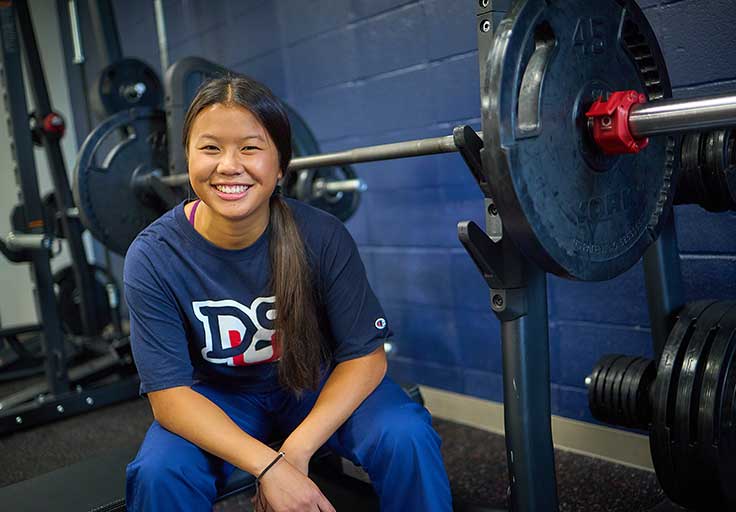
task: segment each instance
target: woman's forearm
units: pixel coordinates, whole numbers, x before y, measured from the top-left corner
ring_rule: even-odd
[[[336,366],[327,380],[313,408],[304,420],[289,436],[283,445],[288,459],[290,451],[297,451],[307,458],[311,457],[350,416],[380,383],[386,373],[387,365],[384,349],[381,347],[371,354],[341,363]]]
[[[236,425],[223,410],[204,396],[188,387],[177,387],[154,392],[148,394],[155,418],[164,428],[188,440],[204,450],[220,458],[249,473],[257,476],[277,455],[275,451],[248,434]]]

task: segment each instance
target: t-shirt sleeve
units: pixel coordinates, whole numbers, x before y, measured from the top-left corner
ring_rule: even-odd
[[[138,244],[133,244],[126,255],[124,269],[124,292],[129,311],[131,346],[135,363],[141,380],[141,394],[178,386],[191,386],[193,382],[193,368],[189,354],[187,340],[182,319],[174,298],[167,290],[161,276],[167,269],[161,269],[157,273],[152,263],[145,253],[145,248]]]
[[[342,223],[335,222],[333,233],[323,252],[322,259],[322,295],[335,343],[333,354],[334,360],[338,363],[366,355],[377,349],[392,334],[383,310],[368,281],[365,269],[356,245],[350,234]]]

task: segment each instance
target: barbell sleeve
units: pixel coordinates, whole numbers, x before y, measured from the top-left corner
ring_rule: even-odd
[[[637,138],[645,138],[650,136],[690,131],[696,131],[736,126],[736,95],[732,94],[719,95],[697,98],[676,100],[670,99],[636,105],[632,107],[629,117],[629,127],[632,134]]]
[[[11,232],[5,237],[5,246],[12,251],[35,250],[49,250],[52,246],[52,240],[44,234],[18,234]]]
[[[316,193],[325,193],[354,192],[358,191],[362,192],[367,190],[367,185],[360,179],[333,180],[317,179],[314,183],[314,189]]]

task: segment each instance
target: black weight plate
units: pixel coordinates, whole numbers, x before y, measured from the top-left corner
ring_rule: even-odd
[[[637,411],[636,415],[640,426],[647,428],[651,425],[652,417],[652,407],[651,398],[654,385],[656,378],[656,361],[650,359],[647,364],[643,369],[636,401],[637,405]]]
[[[672,430],[672,457],[679,486],[679,497],[671,499],[684,506],[694,506],[704,501],[705,491],[708,481],[708,471],[701,457],[697,428],[703,375],[707,365],[708,356],[719,322],[734,303],[716,302],[700,315],[695,324],[695,331],[690,339],[684,356],[678,381],[674,420]]]
[[[614,404],[612,403],[611,390],[611,382],[616,380],[616,362],[624,356],[617,354],[613,354],[604,357],[597,365],[601,368],[597,373],[597,377],[595,381],[596,401],[594,410],[591,403],[591,411],[593,415],[602,421],[610,422],[615,414]]]
[[[163,112],[151,109],[131,109],[119,113],[105,120],[86,139],[79,153],[75,167],[73,192],[82,222],[96,239],[116,253],[123,255],[139,232],[173,205],[163,203],[152,191],[134,186],[134,179],[158,170],[164,175],[167,168],[166,128]],[[120,133],[128,134],[118,141]],[[112,148],[108,152],[107,147],[112,144]]]
[[[318,180],[333,181],[352,180],[357,178],[355,171],[349,166],[301,170],[297,172],[298,176],[295,184],[291,191],[294,197],[331,214],[343,221],[348,220],[356,211],[360,203],[361,191],[349,191],[333,193],[324,193],[320,195],[315,194],[314,183]]]
[[[736,331],[736,303],[732,302],[730,308],[720,321],[710,351],[701,386],[698,416],[698,443],[700,447],[705,469],[709,472],[709,477],[705,485],[709,485],[709,489],[703,489],[701,495],[711,497],[711,502],[719,503],[721,496],[717,472],[720,455],[718,436],[723,388],[733,354],[732,340]],[[736,464],[736,460],[731,459],[731,464]]]
[[[696,169],[700,164],[701,132],[692,132],[684,135],[681,145],[681,165],[683,169]]]
[[[590,375],[590,381],[588,385],[589,406],[594,417],[600,421],[632,428],[646,428],[650,421],[651,413],[648,394],[654,380],[655,371],[654,362],[646,358],[613,354],[604,356],[597,362]]]
[[[679,483],[676,478],[672,449],[674,430],[674,421],[679,375],[690,338],[694,333],[696,320],[716,301],[698,301],[687,305],[678,313],[678,317],[668,337],[657,365],[657,374],[652,395],[652,423],[650,433],[650,449],[655,470],[659,481],[666,494],[675,501],[680,494]]]
[[[66,266],[54,273],[53,279],[55,288],[57,303],[65,332],[80,336],[84,334],[81,315],[81,297],[74,276],[73,266]],[[93,320],[94,324],[93,329],[94,334],[101,334],[106,326],[111,323],[112,317],[107,291],[105,286],[108,280],[106,273],[102,268],[90,264],[89,269],[94,272],[93,287],[96,314]]]
[[[295,110],[288,105],[284,104],[285,109],[287,113],[290,122],[292,135],[292,152],[295,157],[316,154],[320,152],[319,145],[313,133],[304,120]]]
[[[656,239],[671,208],[673,171],[679,158],[675,139],[668,137],[651,139],[648,147],[638,155],[605,156],[591,143],[585,113],[594,100],[607,92],[632,89],[645,92],[651,101],[672,95],[663,57],[650,27],[634,0],[524,0],[515,2],[507,17],[499,24],[488,60],[483,96],[484,171],[506,229],[525,254],[544,269],[559,276],[584,280],[607,280],[629,269]]]
[[[703,150],[704,159],[703,170],[704,179],[707,185],[707,194],[705,200],[701,205],[707,210],[715,212],[719,212],[728,210],[731,203],[731,199],[725,173],[724,172],[727,166],[727,156],[728,132],[724,130],[715,130],[708,133],[705,139]]]
[[[625,423],[623,416],[624,398],[622,395],[624,390],[623,386],[626,373],[632,363],[634,358],[627,356],[621,356],[613,365],[612,372],[608,375],[613,378],[608,378],[608,386],[606,392],[607,397],[611,406],[611,411],[619,424],[623,421]]]
[[[161,109],[163,100],[163,89],[160,81],[155,71],[142,61],[131,58],[124,58],[105,67],[100,73],[92,88],[90,96],[90,104],[94,112],[99,116],[103,118],[134,107]]]
[[[295,198],[328,212],[345,222],[353,215],[359,206],[361,195],[360,191],[348,192],[340,192],[336,194],[327,194],[317,197],[314,191],[314,182],[319,179],[334,180],[354,179],[358,176],[350,165],[338,167],[330,167],[315,169],[304,169],[299,171],[287,173],[283,185],[287,196]],[[302,156],[320,154],[320,149],[316,139],[304,120],[290,107],[286,106],[292,130],[292,148],[294,156]]]
[[[734,483],[736,479],[736,365],[733,364],[736,357],[736,336],[732,336],[725,359],[728,365],[725,371],[725,378],[721,393],[719,417],[719,427],[716,437],[719,444],[718,469],[722,495],[729,506],[729,510],[736,508],[736,487]]]
[[[631,427],[635,427],[636,411],[637,410],[636,403],[637,392],[641,370],[643,363],[642,358],[636,357],[631,357],[629,364],[622,377],[621,388],[620,394],[621,398],[620,414],[623,426]]]
[[[701,142],[702,138],[700,132],[693,132],[685,135],[682,140],[681,145],[681,165],[680,176],[677,183],[675,198],[675,204],[697,204],[701,202],[705,196],[705,187],[701,173]]]
[[[616,354],[603,356],[596,364],[590,376],[591,379],[588,391],[589,406],[592,416],[601,421],[606,422],[610,422],[610,405],[606,402],[607,398],[605,392],[607,388],[607,375],[611,372],[613,363],[623,356]]]
[[[636,403],[637,391],[641,374],[641,367],[647,363],[638,357],[630,357],[626,368],[622,376],[620,390],[620,415],[623,426],[632,427],[636,427]]]
[[[622,387],[623,391],[623,416],[626,420],[626,426],[633,428],[647,428],[651,420],[651,406],[649,402],[649,391],[654,380],[655,370],[654,361],[641,357],[636,357],[626,373]]]
[[[589,408],[593,417],[598,418],[600,407],[598,396],[598,383],[601,372],[604,371],[602,364],[604,359],[609,356],[603,356],[605,357],[596,363],[586,381]]]

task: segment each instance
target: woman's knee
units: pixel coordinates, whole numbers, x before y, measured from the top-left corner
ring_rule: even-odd
[[[126,477],[128,489],[137,493],[148,490],[163,494],[168,490],[175,492],[175,488],[182,485],[195,488],[206,494],[215,494],[216,468],[214,467],[217,461],[190,442],[165,430],[154,422],[137,456],[126,468]]]
[[[372,437],[374,441],[374,450],[381,454],[393,457],[400,456],[411,456],[419,451],[439,449],[441,440],[432,426],[430,413],[426,409],[418,404],[410,403],[385,411],[377,416],[371,427],[374,433]]]
[[[159,489],[181,479],[187,471],[187,463],[181,460],[174,454],[168,456],[162,453],[152,452],[143,457],[139,456],[128,465],[126,471],[126,477],[128,481],[140,485],[154,489]]]

